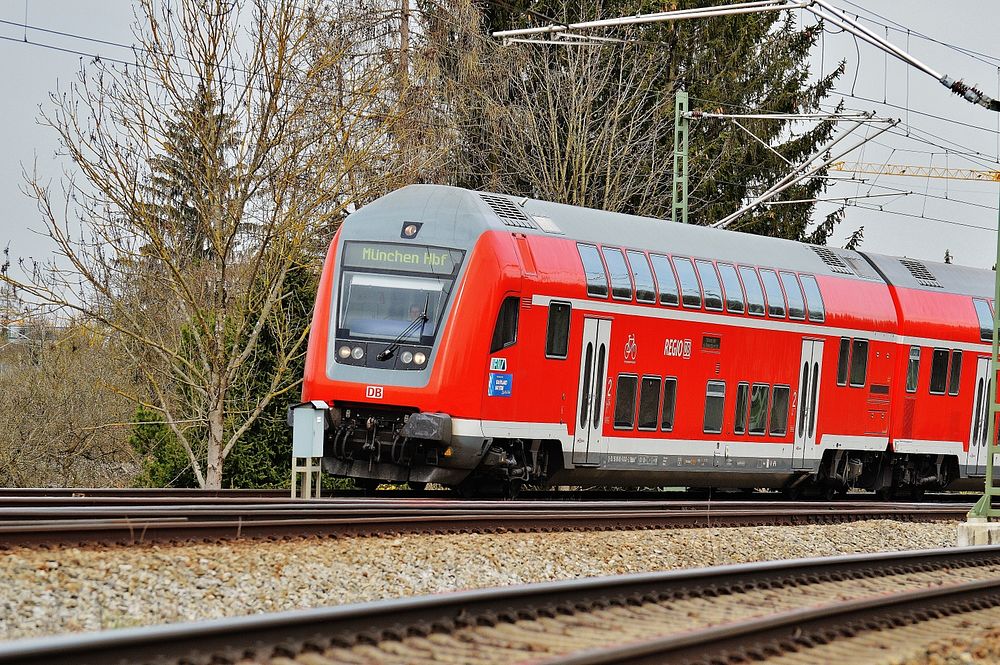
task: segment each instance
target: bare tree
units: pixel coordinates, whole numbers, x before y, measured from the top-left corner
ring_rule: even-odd
[[[502,70],[510,73],[502,83],[511,96],[491,108],[498,135],[496,145],[506,163],[530,181],[534,196],[571,204],[613,210],[631,209],[641,212],[662,205],[671,188],[672,153],[657,147],[666,142],[673,132],[672,97],[656,88],[655,71],[659,64],[649,59],[649,53],[630,45],[615,45],[554,49],[516,48],[505,54],[510,61]]]
[[[320,49],[315,38],[316,13],[298,1],[144,0],[137,12],[135,62],[128,65],[97,60],[87,65],[72,86],[53,95],[41,119],[57,132],[71,165],[57,190],[37,173],[28,175],[27,190],[35,197],[57,257],[38,278],[0,277],[33,299],[72,310],[110,332],[120,343],[145,391],[129,396],[161,414],[189,455],[198,483],[213,488],[221,486],[223,462],[264,409],[298,385],[289,374],[290,363],[303,352],[306,333],[288,324],[286,278],[318,230],[334,224],[359,198],[356,169],[387,149],[382,138],[393,120],[384,112],[381,91],[388,77],[383,69],[354,70],[352,83],[332,105],[325,82],[336,79],[351,62],[352,40],[326,41]],[[263,334],[278,342],[267,389],[249,391]],[[181,192],[169,186],[171,176]]]
[[[78,324],[55,328],[41,320],[34,319],[17,326],[17,337],[0,346],[0,486],[30,487],[45,486],[126,486],[140,467],[127,442],[132,405],[122,394],[131,377],[121,371],[112,346],[96,332]]]

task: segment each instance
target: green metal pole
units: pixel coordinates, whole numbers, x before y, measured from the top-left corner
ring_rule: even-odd
[[[997,493],[993,483],[994,455],[1000,452],[1000,448],[996,444],[996,417],[1000,409],[996,401],[998,371],[1000,367],[998,360],[998,350],[1000,350],[1000,304],[1000,212],[998,212],[998,232],[996,262],[994,267],[995,279],[992,340],[989,382],[989,420],[987,426],[987,451],[986,472],[983,495],[968,514],[971,518],[991,518],[1000,516],[1000,509],[993,508],[992,499]]]
[[[688,109],[688,94],[683,90],[678,90],[675,97],[675,121],[674,144],[672,206],[672,221],[677,222],[688,223],[688,135],[689,121],[687,117]]]

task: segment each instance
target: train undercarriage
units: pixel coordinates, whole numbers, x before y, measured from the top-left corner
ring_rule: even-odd
[[[325,438],[323,465],[326,473],[353,478],[358,486],[370,488],[382,483],[409,483],[412,487],[421,488],[429,482],[454,487],[462,495],[513,496],[525,484],[544,484],[561,462],[557,442],[458,436],[453,434],[451,418],[446,414],[422,413],[412,409],[382,409],[361,405],[343,405],[330,409],[329,428]]]
[[[647,472],[610,472],[599,469],[577,469],[565,459],[560,441],[511,438],[505,439],[454,435],[450,416],[401,408],[374,408],[369,406],[344,404],[330,409],[324,448],[324,470],[331,475],[353,478],[358,486],[371,489],[382,483],[408,483],[419,490],[429,482],[449,486],[465,496],[515,496],[522,486],[597,484],[607,486],[653,486],[659,483]],[[956,456],[844,450],[828,450],[815,470],[773,474],[767,478],[747,474],[688,472],[686,478],[679,473],[660,474],[665,486],[683,485],[728,488],[769,487],[782,490],[790,498],[833,498],[852,490],[870,491],[883,498],[920,498],[927,491],[947,489],[962,477]]]

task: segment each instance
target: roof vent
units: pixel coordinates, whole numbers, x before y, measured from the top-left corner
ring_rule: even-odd
[[[536,215],[532,215],[532,217],[539,228],[547,233],[558,234],[563,234],[563,232],[557,224],[550,218],[546,216]]]
[[[917,281],[921,285],[934,288],[943,288],[936,278],[924,264],[918,261],[910,259],[900,259],[900,263],[904,265],[911,274]]]
[[[821,259],[828,266],[835,272],[850,275],[855,273],[843,262],[840,257],[828,248],[820,246],[809,246]]]
[[[512,202],[506,197],[497,195],[481,193],[480,196],[490,207],[505,225],[513,227],[533,229],[537,228],[533,222]]]

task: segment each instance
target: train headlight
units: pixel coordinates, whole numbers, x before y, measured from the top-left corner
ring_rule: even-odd
[[[348,359],[351,355],[351,348],[346,345],[342,345],[338,350],[338,356],[342,359]]]
[[[351,352],[352,357],[356,360],[361,360],[364,356],[364,349],[359,346],[355,346]]]
[[[426,361],[426,355],[422,352],[417,351],[413,356],[413,360],[415,364],[420,365],[424,364]]]
[[[413,352],[405,351],[401,354],[400,359],[403,364],[409,364],[413,361],[414,357]]]

